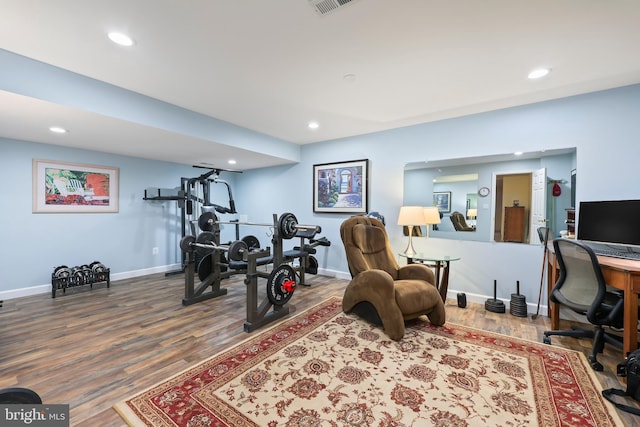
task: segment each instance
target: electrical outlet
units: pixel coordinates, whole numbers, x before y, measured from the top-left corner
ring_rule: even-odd
[[[153,247],[152,252],[153,255],[157,255],[159,252],[159,248],[157,247]]]

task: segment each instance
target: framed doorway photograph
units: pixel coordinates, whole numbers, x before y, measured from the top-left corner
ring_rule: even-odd
[[[451,213],[451,192],[433,192],[433,204],[437,207],[439,212],[446,213]]]
[[[366,213],[368,208],[368,159],[363,159],[336,163],[317,164],[313,166],[313,212],[339,213]]]

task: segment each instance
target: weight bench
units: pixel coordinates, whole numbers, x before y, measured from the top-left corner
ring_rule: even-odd
[[[239,261],[229,260],[227,264],[229,269],[236,270],[246,270],[248,267],[248,263],[245,261]],[[273,256],[269,256],[265,257],[261,257],[256,259],[256,265],[260,266],[269,264],[273,263]]]
[[[305,273],[313,274],[317,274],[318,264],[317,259],[311,255],[316,253],[315,247],[320,246],[331,246],[330,241],[325,237],[318,239],[313,238],[322,231],[318,225],[315,229],[298,229],[294,237],[300,238],[300,245],[288,250],[281,252],[285,262],[290,262],[297,258],[300,259],[300,265],[295,269],[299,273],[300,281],[300,285],[310,286],[305,283]],[[308,239],[309,243],[305,243],[305,239]]]

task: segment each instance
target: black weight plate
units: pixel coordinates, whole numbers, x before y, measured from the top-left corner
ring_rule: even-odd
[[[195,248],[193,245],[196,241],[195,237],[191,235],[187,235],[182,238],[180,242],[180,247],[183,252],[193,252]]]
[[[228,261],[226,257],[224,252],[220,251],[219,256],[220,270],[222,272],[226,272],[227,270]]]
[[[84,272],[82,268],[83,267],[74,267],[72,270],[71,277],[71,281],[75,284],[83,284],[85,280]]]
[[[228,259],[235,261],[243,261],[243,254],[248,251],[247,245],[243,240],[239,240],[231,243],[228,250]]]
[[[211,253],[202,258],[199,263],[197,272],[199,277],[200,281],[204,281],[212,273],[213,267],[213,254]]]
[[[278,223],[280,235],[282,239],[290,239],[296,236],[297,229],[298,224],[297,219],[293,213],[285,213],[280,216]]]
[[[309,273],[314,275],[317,274],[318,270],[318,263],[317,259],[313,256],[309,256],[308,261],[308,266],[305,271]]]
[[[196,242],[199,244],[211,245],[216,246],[214,233],[205,231],[198,235]],[[204,256],[212,252],[214,248],[196,246],[196,250],[200,256]]]
[[[55,268],[54,273],[54,277],[57,278],[63,278],[70,277],[72,272],[72,270],[66,266],[64,265]]]
[[[248,236],[244,236],[241,240],[246,244],[249,251],[260,248],[260,243],[257,237],[256,237],[252,235],[246,235]]]
[[[100,273],[105,271],[106,269],[106,268],[102,263],[98,262],[93,262],[95,263],[90,264],[91,270],[95,273]]]
[[[280,306],[286,304],[292,296],[296,286],[297,285],[295,272],[291,266],[287,264],[281,264],[271,272],[267,284],[267,297],[272,304]]]
[[[198,223],[199,228],[203,231],[212,231],[214,227],[214,223],[218,221],[217,216],[212,212],[206,212],[199,216]]]
[[[212,245],[216,245],[215,241],[215,237],[214,233],[207,231],[206,231],[199,234],[196,240],[197,243]]]

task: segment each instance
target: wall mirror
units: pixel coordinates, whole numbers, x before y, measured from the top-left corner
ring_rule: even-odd
[[[407,163],[404,172],[404,191],[403,204],[409,205],[438,206],[441,216],[441,223],[429,229],[429,236],[448,239],[540,244],[536,227],[547,225],[551,229],[550,236],[555,236],[566,227],[567,210],[572,208],[571,194],[575,189],[575,183],[572,188],[572,175],[576,168],[576,148],[527,153],[517,156],[512,154],[422,162]],[[556,196],[552,195],[552,185],[559,183],[562,193]]]

